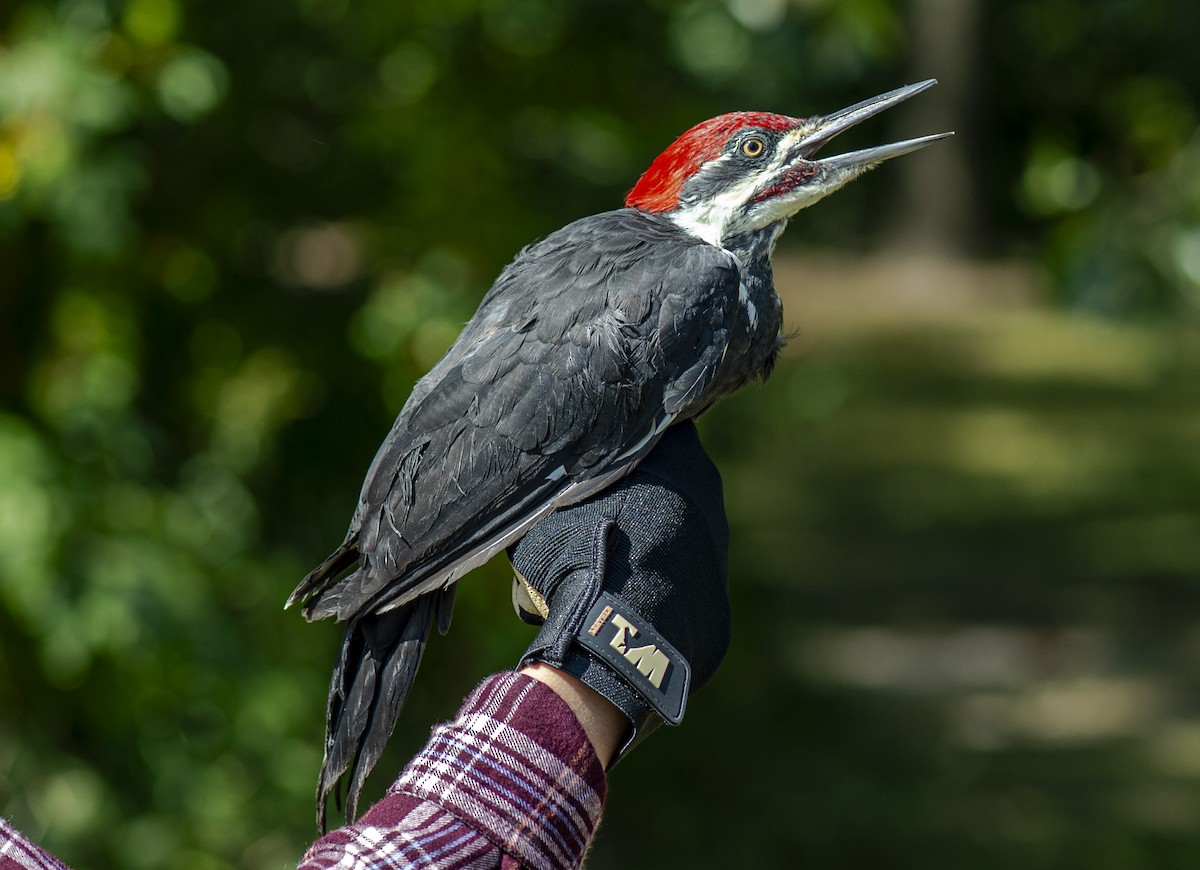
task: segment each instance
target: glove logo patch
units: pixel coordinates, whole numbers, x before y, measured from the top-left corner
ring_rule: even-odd
[[[610,643],[611,647],[621,653],[627,661],[631,662],[642,675],[657,689],[661,689],[663,680],[670,665],[670,659],[653,644],[630,648],[627,644],[627,636],[636,636],[639,630],[620,614],[616,612],[613,616],[613,624],[617,629]]]
[[[602,593],[583,622],[589,628],[579,634],[579,641],[588,649],[620,673],[668,723],[677,724],[683,717],[691,668],[683,656],[649,625],[642,622],[631,609],[609,594]]]

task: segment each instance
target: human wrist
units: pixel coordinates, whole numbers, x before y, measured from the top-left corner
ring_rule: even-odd
[[[566,703],[576,717],[591,743],[602,766],[607,768],[616,752],[623,742],[630,726],[629,720],[620,709],[598,692],[571,674],[543,662],[536,662],[523,666],[519,672],[548,686]]]

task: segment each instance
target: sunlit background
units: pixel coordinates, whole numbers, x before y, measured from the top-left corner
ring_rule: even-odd
[[[795,220],[778,252],[777,279],[793,339],[771,383],[731,399],[703,420],[704,437],[724,474],[733,535],[734,646],[719,676],[694,699],[684,725],[658,733],[612,773],[609,807],[589,867],[1183,868],[1200,865],[1200,11],[1194,0],[732,0],[565,2],[554,0],[252,0],[185,4],[179,0],[18,0],[0,11],[0,812],[77,868],[286,868],[309,843],[326,686],[340,631],[281,610],[288,591],[342,536],[368,462],[415,379],[440,356],[502,265],[523,245],[576,217],[614,207],[652,157],[691,123],[734,108],[820,114],[911,81],[937,76],[940,86],[841,139],[846,150],[951,128],[958,136],[874,173]],[[412,700],[371,788],[373,797],[480,677],[513,664],[530,636],[509,610],[507,565],[493,564],[465,581],[451,635],[432,643]]]

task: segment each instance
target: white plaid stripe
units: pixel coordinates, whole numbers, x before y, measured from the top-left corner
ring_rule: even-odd
[[[399,825],[392,827],[356,825],[340,829],[334,836],[317,842],[300,866],[300,870],[398,870],[402,868],[421,868],[425,870],[478,870],[497,867],[500,860],[499,849],[478,832],[439,807],[425,804],[407,814]],[[339,835],[349,835],[347,842]]]

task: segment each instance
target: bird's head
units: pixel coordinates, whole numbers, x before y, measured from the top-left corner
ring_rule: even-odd
[[[815,157],[819,149],[842,131],[936,84],[934,79],[893,90],[830,115],[803,119],[762,112],[735,112],[714,117],[686,131],[654,161],[627,196],[625,205],[668,217],[683,228],[718,246],[728,239],[776,225],[782,227],[790,217],[887,159],[911,152],[953,133],[942,133],[823,158]]]

